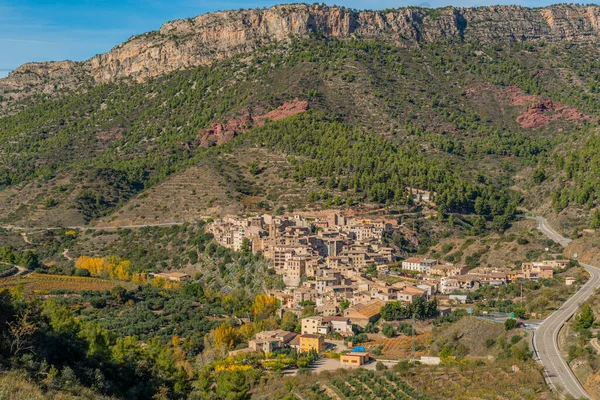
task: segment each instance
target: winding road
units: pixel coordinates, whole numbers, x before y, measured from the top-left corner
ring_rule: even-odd
[[[600,285],[600,269],[594,266],[582,264],[590,274],[590,279],[581,287],[579,291],[568,300],[557,310],[539,325],[533,337],[534,352],[544,367],[548,383],[555,388],[558,392],[567,393],[577,399],[592,399],[585,390],[564,359],[558,346],[558,335],[561,328],[574,314],[578,309],[580,304],[589,298]],[[184,222],[172,222],[170,223],[163,223],[109,227],[94,227],[82,226],[62,227],[32,228],[13,226],[5,226],[4,228],[22,232],[24,240],[29,242],[25,233],[33,231],[55,230],[64,228],[77,229],[108,230],[112,229],[137,228],[156,226],[167,226],[182,225]],[[536,220],[538,225],[538,229],[553,241],[565,247],[572,241],[562,236],[550,226],[545,218],[538,216],[527,216],[524,218]],[[19,271],[20,275],[25,271]]]
[[[579,291],[568,300],[556,311],[543,321],[535,333],[533,341],[534,345],[534,350],[545,370],[548,383],[560,392],[569,394],[577,399],[592,399],[583,387],[563,357],[558,346],[558,336],[561,328],[574,314],[578,309],[580,304],[589,298],[600,285],[600,269],[589,265],[582,264],[590,275],[590,279],[581,287]],[[538,229],[551,239],[565,247],[572,241],[563,237],[549,226],[545,218],[541,217],[526,217],[538,221]]]

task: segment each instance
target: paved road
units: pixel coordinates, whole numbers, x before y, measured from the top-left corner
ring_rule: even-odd
[[[562,390],[577,399],[591,399],[564,359],[558,347],[558,335],[561,328],[574,314],[578,309],[580,304],[589,298],[600,285],[600,269],[589,265],[582,264],[590,274],[590,278],[573,297],[568,300],[539,326],[534,336],[534,349],[539,359],[544,366],[547,373],[547,379],[552,386],[558,390]],[[530,217],[538,221],[538,228],[551,239],[565,247],[572,241],[563,237],[548,225],[547,221],[542,217]]]
[[[582,386],[562,356],[558,346],[558,335],[561,328],[566,321],[571,318],[578,309],[580,304],[592,295],[596,288],[600,287],[600,270],[591,266],[584,265],[591,275],[590,279],[582,287],[579,291],[552,314],[540,325],[535,334],[534,341],[535,348],[540,359],[545,368],[548,372],[548,379],[555,388],[562,387],[575,398],[584,398],[591,399]]]
[[[564,247],[573,241],[568,238],[563,237],[550,226],[545,218],[540,216],[527,216],[524,218],[536,220],[538,224],[538,229],[552,240],[557,243]]]

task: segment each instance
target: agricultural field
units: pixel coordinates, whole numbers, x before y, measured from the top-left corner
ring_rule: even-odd
[[[388,338],[373,340],[364,344],[368,351],[374,351],[372,350],[379,347],[381,350],[381,355],[374,358],[378,357],[386,359],[405,359],[411,357],[412,347],[412,340],[410,336],[399,336],[394,338]],[[415,335],[415,354],[417,358],[428,353],[427,348],[429,348],[433,340],[433,337],[431,333],[425,333],[421,334]]]
[[[88,277],[52,275],[33,273],[28,275],[11,277],[0,279],[0,291],[4,289],[13,290],[17,288],[21,288],[25,291],[43,295],[56,291],[78,292],[79,291],[99,291],[110,290],[116,286],[122,286],[126,288],[132,288],[136,285],[134,283]]]
[[[340,399],[380,399],[417,400],[426,400],[431,398],[419,393],[404,381],[396,374],[386,372],[383,376],[372,371],[360,370],[358,374],[347,377],[347,379],[334,379],[329,386]]]
[[[498,360],[492,363],[484,360],[475,360],[463,361],[456,365],[449,365],[431,366],[419,365],[402,374],[411,386],[432,398],[441,399],[558,399],[545,384],[541,366],[532,360],[518,361],[514,359],[508,360]]]

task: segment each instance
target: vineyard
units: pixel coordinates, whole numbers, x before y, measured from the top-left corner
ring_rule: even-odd
[[[126,282],[106,280],[98,278],[72,276],[50,275],[34,273],[29,275],[5,278],[0,280],[0,290],[5,289],[13,289],[19,287],[36,294],[47,294],[53,291],[82,291],[86,290],[99,291],[109,290],[118,285],[128,288],[134,287],[134,284]]]
[[[419,393],[405,382],[397,375],[390,372],[386,372],[382,375],[369,370],[358,370],[357,374],[348,376],[346,379],[334,379],[329,386],[340,399],[347,399],[351,400],[358,399],[363,399],[367,400],[376,399],[421,400],[427,400],[431,398]]]

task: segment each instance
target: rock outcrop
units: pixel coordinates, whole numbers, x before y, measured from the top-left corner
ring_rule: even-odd
[[[530,105],[525,112],[518,117],[516,121],[524,128],[533,129],[545,126],[556,120],[562,119],[573,122],[578,125],[581,125],[584,121],[588,121],[592,119],[591,117],[573,108],[568,107],[558,102],[553,101],[549,99],[539,99]]]
[[[286,102],[281,106],[276,109],[261,115],[253,114],[249,112],[232,119],[225,123],[216,123],[208,129],[199,132],[198,138],[200,147],[209,147],[214,145],[219,146],[229,141],[238,135],[245,132],[252,127],[261,126],[268,120],[276,121],[308,110],[309,104],[307,101],[296,100],[290,102]]]
[[[81,63],[68,62],[28,64],[12,72],[8,78],[0,79],[0,95],[7,101],[18,100],[34,94],[49,93],[62,88],[75,88],[90,79],[97,84],[112,82],[125,78],[139,81],[189,67],[204,65],[272,43],[286,41],[293,37],[303,37],[316,31],[330,37],[343,38],[355,37],[384,40],[406,46],[420,42],[454,39],[484,43],[510,41],[543,40],[549,42],[568,40],[574,42],[596,43],[600,36],[600,6],[570,6],[564,5],[535,9],[513,6],[501,6],[470,8],[448,8],[440,9],[404,8],[388,12],[358,11],[328,6],[296,4],[276,6],[271,8],[209,13],[193,18],[168,22],[158,30],[134,37],[108,52]]]

